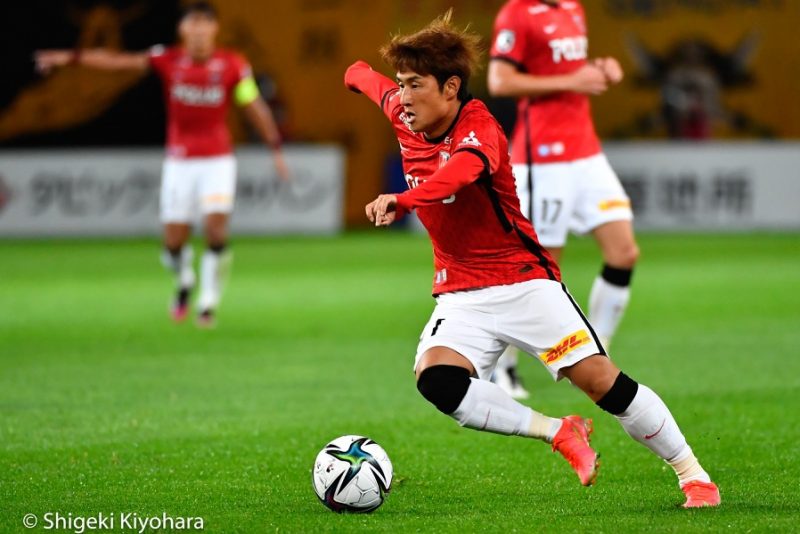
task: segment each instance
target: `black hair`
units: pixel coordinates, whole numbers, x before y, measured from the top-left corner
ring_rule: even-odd
[[[199,0],[200,1],[189,2],[182,10],[181,19],[182,19],[192,14],[197,14],[204,15],[213,19],[218,19],[218,14],[214,5],[207,1]]]

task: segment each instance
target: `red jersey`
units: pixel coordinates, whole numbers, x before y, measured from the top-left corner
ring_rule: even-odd
[[[539,242],[531,224],[521,213],[509,159],[507,141],[499,125],[481,101],[470,99],[463,103],[455,120],[448,130],[440,138],[428,139],[421,133],[414,133],[404,121],[406,117],[399,99],[399,86],[386,77],[373,71],[365,62],[357,62],[346,71],[345,80],[346,87],[365,94],[379,106],[392,123],[399,142],[404,172],[410,190],[398,195],[398,215],[414,208],[428,232],[433,246],[435,272],[433,294],[516,283],[539,278],[560,280],[559,268]]]
[[[584,11],[579,1],[561,0],[556,7],[539,0],[510,0],[501,9],[495,21],[491,58],[510,62],[521,72],[537,76],[565,75],[572,72],[586,64],[588,45]],[[571,92],[560,92],[544,96],[519,99],[516,125],[512,138],[512,162],[531,164],[570,161],[595,155],[602,150],[591,118],[590,102],[587,95]]]
[[[232,92],[239,81],[252,74],[249,65],[240,55],[231,51],[219,49],[204,63],[195,63],[180,46],[166,48],[158,46],[151,49],[149,56],[151,66],[162,80],[167,108],[167,152],[169,156],[181,158],[188,157],[203,157],[227,154],[232,152],[231,136],[226,123],[226,117],[232,98]]]

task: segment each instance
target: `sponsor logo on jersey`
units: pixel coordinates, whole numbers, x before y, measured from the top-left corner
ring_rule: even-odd
[[[598,208],[602,211],[606,211],[614,209],[623,208],[630,208],[631,205],[630,200],[624,199],[612,199],[603,201],[598,204]]]
[[[545,364],[551,364],[556,362],[564,357],[576,348],[589,343],[590,339],[586,330],[580,330],[565,337],[553,347],[541,355],[540,358]]]
[[[460,146],[466,145],[473,146],[477,147],[482,145],[476,137],[475,131],[471,131],[468,136],[463,138],[459,145]]]
[[[538,153],[541,157],[554,156],[558,156],[563,154],[565,150],[565,146],[563,142],[559,141],[549,144],[544,144],[538,145],[537,149]]]
[[[568,61],[573,61],[587,59],[588,39],[584,36],[577,37],[567,37],[550,40],[548,43],[552,51],[552,58],[554,63],[559,63],[564,59]]]
[[[224,88],[220,85],[204,86],[200,86],[189,84],[177,84],[172,87],[171,95],[174,99],[187,105],[211,107],[220,105],[224,99]]]
[[[507,53],[514,49],[515,41],[515,32],[511,30],[507,29],[502,29],[498,34],[495,43],[495,47],[499,52],[503,53]]]
[[[447,281],[447,269],[443,269],[435,272],[435,284],[438,285],[443,283]]]
[[[409,118],[407,114],[405,112],[401,112],[398,116],[399,120],[404,123],[409,130],[413,131],[413,130],[409,122]]]

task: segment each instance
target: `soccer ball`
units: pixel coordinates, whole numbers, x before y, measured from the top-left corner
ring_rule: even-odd
[[[375,442],[368,438],[355,435],[346,435],[331,441],[317,454],[312,473],[312,482],[317,496],[324,505],[335,512],[359,512],[364,513],[374,511],[383,503],[386,494],[390,491],[393,474],[392,465],[385,451]]]

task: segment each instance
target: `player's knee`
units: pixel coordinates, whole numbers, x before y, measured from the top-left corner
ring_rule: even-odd
[[[638,383],[621,371],[616,378],[613,384],[603,396],[595,403],[602,409],[614,415],[619,415],[626,411],[636,395],[638,391]]]
[[[417,388],[424,398],[435,405],[437,409],[446,414],[450,415],[458,408],[465,396],[470,385],[470,375],[468,370],[458,366],[442,365],[435,365],[424,370],[420,375],[417,381]]]
[[[623,245],[612,250],[607,253],[605,258],[606,264],[610,265],[617,269],[630,271],[636,264],[639,258],[640,252],[638,245],[634,242],[631,242]]]

